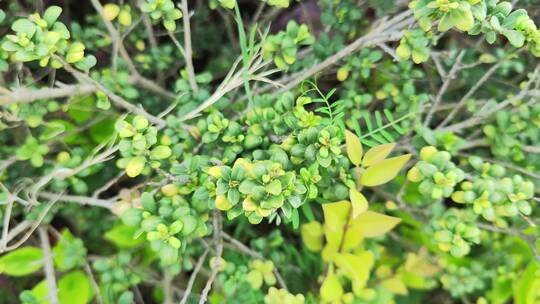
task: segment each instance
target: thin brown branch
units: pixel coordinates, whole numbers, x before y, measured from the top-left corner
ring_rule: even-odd
[[[195,74],[192,59],[192,46],[191,37],[190,18],[187,0],[182,0],[181,8],[183,16],[184,38],[185,55],[186,67],[188,75],[189,82],[192,90],[197,92],[198,88],[195,78]]]
[[[44,257],[44,270],[46,278],[48,289],[47,287],[48,297],[49,303],[54,304],[59,304],[57,289],[56,278],[51,250],[50,243],[46,228],[40,227],[38,230],[38,234],[39,236]]]
[[[48,99],[52,99],[72,96],[80,94],[87,94],[95,92],[97,90],[95,86],[91,84],[80,84],[76,85],[70,85],[62,87],[54,88],[32,89],[18,89],[9,93],[9,94],[0,95],[0,105],[8,105],[16,103],[28,103],[32,102],[36,100]]]
[[[197,263],[189,279],[182,298],[180,302],[180,304],[186,304],[188,300],[191,293],[191,291],[195,282],[195,280],[203,265],[209,252],[209,248],[206,248],[204,252],[199,258]]]
[[[437,110],[444,94],[445,94],[452,81],[457,75],[457,74],[462,68],[461,62],[465,54],[465,50],[462,50],[457,56],[455,61],[452,67],[445,77],[444,81],[435,98],[432,106],[427,114],[424,122],[424,126],[428,127],[432,119],[433,115]]]
[[[65,194],[61,195],[57,193],[44,192],[40,192],[37,196],[47,199],[52,199],[57,198],[58,201],[74,203],[84,205],[95,206],[110,209],[112,208],[113,201],[109,200],[100,199],[92,197],[81,196],[73,195],[69,195]]]
[[[221,259],[223,251],[222,226],[221,225],[221,216],[216,209],[213,214],[214,241],[216,248],[216,255],[213,262],[212,266],[212,270],[209,278],[202,292],[200,297],[199,304],[203,304],[206,303],[208,296],[218,272],[221,265]]]

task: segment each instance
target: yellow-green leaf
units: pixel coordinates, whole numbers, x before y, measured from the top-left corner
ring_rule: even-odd
[[[385,159],[391,152],[394,148],[396,144],[394,143],[386,143],[388,144],[384,144],[376,146],[367,151],[362,162],[363,167],[368,167],[377,163]]]
[[[4,255],[0,259],[0,274],[6,274],[10,276],[24,276],[32,273],[42,268],[43,264],[43,253],[40,248],[28,246],[19,248]]]
[[[113,3],[108,3],[103,6],[103,16],[106,20],[111,21],[115,19],[118,15],[120,11],[120,7],[117,5]]]
[[[374,254],[370,251],[364,251],[363,253],[357,254],[344,253],[336,255],[334,262],[340,269],[340,271],[344,271],[344,273],[350,280],[354,282],[356,288],[359,290],[363,289],[368,281],[370,272],[374,264]]]
[[[87,275],[82,271],[78,270],[69,273],[62,276],[58,282],[58,297],[61,304],[85,304],[90,302],[94,295],[90,281]]]
[[[383,160],[375,164],[370,167],[362,174],[361,181],[361,185],[366,186],[377,186],[386,183],[394,178],[403,167],[410,158],[412,154],[407,154],[400,156],[391,158]]]
[[[514,303],[519,304],[536,304],[535,299],[537,291],[540,289],[540,277],[537,273],[540,271],[540,267],[538,263],[534,261],[531,261],[525,270],[520,274],[518,279],[513,283]]]
[[[365,237],[377,237],[383,235],[394,228],[401,220],[400,218],[389,216],[379,213],[371,211],[366,211],[353,220],[350,226],[349,230],[352,230],[353,233],[358,233]]]
[[[381,283],[383,287],[384,287],[389,290],[393,293],[399,295],[406,295],[408,294],[408,290],[406,286],[403,282],[399,277],[396,276],[385,280]]]
[[[135,177],[142,173],[143,170],[145,165],[146,160],[145,157],[141,156],[136,156],[138,157],[133,157],[128,163],[126,167],[126,174],[130,177]]]
[[[350,160],[354,165],[359,166],[362,160],[362,156],[363,152],[362,145],[360,139],[353,133],[348,130],[345,130],[346,140],[346,146],[347,154]]]
[[[219,195],[216,197],[215,204],[217,209],[224,211],[226,211],[232,208],[233,206],[231,202],[229,201],[225,195]]]
[[[333,302],[338,300],[342,297],[343,293],[343,289],[339,280],[337,276],[332,272],[328,274],[328,275],[323,282],[320,289],[320,293],[321,299],[325,302]]]
[[[353,188],[352,187],[349,191],[352,209],[352,216],[353,220],[355,218],[362,213],[368,210],[368,202],[364,195],[360,192]]]
[[[407,254],[406,263],[405,261],[404,270],[413,272],[421,276],[426,277],[433,277],[436,273],[440,271],[440,268],[435,265],[430,263],[427,257],[427,251],[424,247],[418,254],[412,253]]]
[[[350,209],[350,202],[346,201],[341,201],[339,202],[324,204],[322,205],[325,221],[324,226],[324,230],[326,238],[328,244],[339,246],[343,237],[344,227],[348,220]]]
[[[111,242],[120,248],[133,248],[139,245],[145,241],[143,237],[137,237],[139,228],[125,225],[121,223],[119,223],[105,233],[104,236],[105,239]]]
[[[314,251],[319,251],[322,249],[323,241],[323,231],[322,226],[318,221],[314,221],[309,223],[302,225],[301,230],[302,238],[304,243],[309,250]]]

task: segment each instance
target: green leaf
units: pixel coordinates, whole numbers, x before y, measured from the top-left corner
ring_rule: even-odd
[[[515,30],[512,30],[504,29],[502,33],[509,41],[514,47],[519,48],[523,46],[525,42],[525,36],[519,32]]]
[[[25,34],[29,37],[33,36],[34,32],[35,34],[36,28],[37,26],[32,22],[27,19],[18,19],[11,26],[12,30],[18,33]]]
[[[462,31],[468,31],[472,29],[474,25],[474,17],[471,10],[470,5],[466,2],[462,1],[461,3],[460,1],[460,7],[456,10],[454,10],[454,14],[457,14],[457,18],[456,16],[457,21],[455,24],[456,28]]]
[[[75,238],[72,234],[68,229],[64,229],[59,240],[52,249],[54,263],[56,268],[60,271],[66,271],[71,269],[75,267],[84,265],[86,256],[86,250],[83,243],[81,239]]]
[[[273,6],[284,8],[290,7],[289,6],[289,0],[267,0],[268,5]]]
[[[86,71],[90,69],[97,64],[97,59],[92,55],[86,55],[85,57],[75,63],[75,65],[78,69]]]
[[[353,219],[357,218],[360,214],[368,210],[368,202],[364,195],[360,192],[353,188],[352,187],[349,191],[350,201],[351,199],[352,213],[352,217]]]
[[[400,156],[383,160],[370,167],[362,174],[361,179],[361,186],[377,186],[386,183],[394,178],[403,167],[410,158],[412,154],[408,154]]]
[[[385,159],[391,152],[394,148],[396,144],[394,143],[386,143],[388,144],[384,144],[376,146],[372,148],[366,152],[363,159],[362,164],[364,167],[368,167],[373,165]]]
[[[535,299],[537,297],[537,293],[540,288],[540,275],[538,275],[540,268],[539,264],[535,261],[531,261],[523,273],[520,274],[515,282],[513,287],[514,291],[514,300],[515,304],[536,304]]]
[[[171,156],[172,152],[172,151],[168,146],[160,145],[151,150],[150,155],[151,158],[156,160],[160,160],[165,159]]]
[[[138,115],[133,118],[133,123],[132,123],[136,130],[142,130],[148,127],[149,126],[149,122],[147,118],[141,115]]]
[[[440,21],[438,25],[438,31],[444,32],[447,31],[452,28],[457,21],[454,19],[454,15],[450,13],[445,13],[447,14],[444,14]]]
[[[348,130],[345,130],[346,142],[346,146],[347,154],[352,163],[356,166],[359,166],[362,160],[362,153],[363,155],[362,145],[360,139],[353,133]]]
[[[268,184],[267,184],[265,188],[267,192],[273,195],[277,195],[281,194],[282,190],[282,186],[280,181],[276,179],[274,180]]]
[[[397,224],[401,222],[400,218],[389,216],[379,213],[371,211],[366,211],[353,220],[349,229],[365,237],[377,237],[383,235],[394,228]]]
[[[219,4],[223,7],[225,8],[232,9],[235,7],[236,1],[237,0],[218,0]]]
[[[68,113],[73,119],[75,122],[80,123],[84,122],[91,118],[95,114],[94,103],[95,97],[92,95],[81,97],[74,97],[69,104]]]
[[[0,258],[0,274],[4,273],[11,276],[24,276],[32,273],[42,268],[43,266],[43,253],[40,249],[36,247],[32,247],[28,246],[19,248],[4,255]]]
[[[140,199],[142,207],[147,211],[154,213],[157,211],[157,205],[154,198],[151,193],[145,192],[143,194],[142,192]]]
[[[112,242],[118,247],[123,249],[127,249],[132,248],[144,243],[144,238],[140,236],[136,238],[139,227],[128,226],[123,224],[117,224],[111,229],[104,233],[104,238]]]
[[[58,282],[58,296],[60,304],[84,304],[89,303],[93,296],[92,287],[90,281],[85,273],[81,271],[73,271],[61,277],[61,278]]]
[[[53,6],[48,7],[44,13],[43,18],[47,23],[47,24],[49,27],[53,25],[56,21],[60,15],[62,11],[62,8],[58,6],[53,5]]]
[[[454,27],[462,31],[468,31],[472,29],[474,25],[474,18],[469,4],[463,1],[462,1],[457,9],[452,9],[448,12],[444,14],[439,23],[438,28],[439,31],[444,32]]]

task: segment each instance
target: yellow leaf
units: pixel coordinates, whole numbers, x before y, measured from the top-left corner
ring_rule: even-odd
[[[327,242],[329,244],[332,246],[338,247],[343,237],[344,227],[348,221],[350,209],[350,202],[346,201],[342,201],[338,202],[325,204],[322,205],[325,221],[324,226],[324,230]]]
[[[325,302],[333,302],[338,300],[342,297],[343,293],[343,289],[339,280],[337,276],[332,272],[328,274],[328,275],[323,282],[320,289],[320,293],[321,299]]]
[[[391,291],[392,293],[400,295],[406,295],[408,294],[408,290],[404,283],[403,282],[399,277],[395,276],[395,277],[385,280],[382,282],[382,286]]]
[[[319,251],[322,249],[323,241],[323,230],[321,225],[318,221],[315,221],[302,225],[301,230],[302,239],[307,248],[312,251]]]
[[[391,158],[383,160],[373,165],[366,170],[361,177],[361,184],[364,186],[376,186],[384,184],[393,179],[411,157],[411,154],[407,154],[400,156]]]
[[[360,139],[353,133],[348,130],[345,130],[346,134],[346,148],[348,156],[351,161],[355,166],[359,166],[362,160],[362,156],[363,152],[362,145]]]
[[[408,253],[404,267],[405,271],[409,271],[424,277],[431,277],[440,271],[439,267],[435,265],[430,263],[427,257],[427,250],[423,247],[418,254],[414,253]]]
[[[210,167],[207,171],[208,174],[217,179],[221,178],[221,170],[222,166],[212,166],[214,167]]]
[[[349,227],[350,232],[360,234],[365,237],[377,237],[383,235],[394,228],[401,220],[400,218],[389,216],[379,213],[371,211],[366,211],[353,220]]]
[[[334,262],[347,277],[355,284],[357,289],[359,290],[364,288],[369,278],[370,272],[374,264],[374,254],[370,251],[364,251],[363,253],[357,254],[344,253],[336,255]]]
[[[130,177],[135,177],[142,173],[143,170],[145,165],[146,160],[143,156],[139,156],[137,157],[133,157],[128,163],[126,167],[126,174]]]
[[[352,217],[353,219],[368,209],[368,202],[364,195],[360,192],[353,188],[352,187],[349,191],[350,198],[352,207]]]
[[[246,211],[251,212],[256,210],[257,209],[257,205],[253,202],[250,196],[249,196],[244,199],[242,206],[245,212]]]
[[[391,152],[394,148],[396,144],[394,143],[386,143],[388,144],[384,144],[376,146],[367,151],[365,154],[362,164],[364,167],[368,167],[377,163],[385,159]]]
[[[113,3],[108,3],[103,6],[103,16],[106,20],[111,21],[115,19],[118,15],[120,11],[120,7],[117,5]]]
[[[344,67],[339,68],[336,75],[337,80],[341,82],[345,81],[348,77],[349,73],[349,70],[347,66],[342,66]]]
[[[230,202],[225,195],[219,195],[216,197],[215,204],[217,209],[224,211],[226,211],[232,208],[233,206]]]
[[[342,248],[343,251],[346,251],[351,250],[356,248],[360,245],[363,240],[363,235],[357,232],[357,230],[354,230],[352,224],[354,223],[350,223],[349,230],[348,228],[347,232],[344,237]]]
[[[321,256],[323,260],[323,261],[328,262],[328,263],[333,261],[338,253],[339,248],[339,244],[332,244],[326,243],[324,247],[321,252]]]

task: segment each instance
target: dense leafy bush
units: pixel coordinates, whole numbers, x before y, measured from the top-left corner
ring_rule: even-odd
[[[139,303],[354,303],[358,304],[419,303],[535,304],[540,302],[540,129],[540,36],[536,1],[458,0],[373,1],[339,0],[237,0],[43,1],[9,0],[0,9],[0,268],[0,303],[120,304]]]

